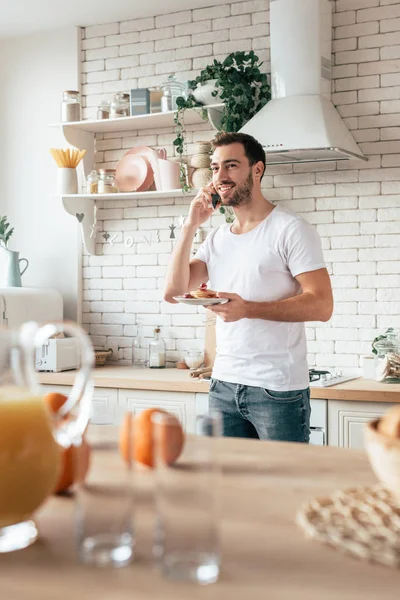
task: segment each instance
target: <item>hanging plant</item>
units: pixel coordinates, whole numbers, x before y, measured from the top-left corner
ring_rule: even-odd
[[[223,104],[223,111],[219,130],[229,132],[238,132],[271,98],[270,88],[267,75],[260,70],[262,63],[253,51],[248,52],[238,51],[228,55],[222,62],[214,59],[212,63],[204,68],[196,78],[188,82],[190,92],[188,98],[178,97],[177,102],[178,109],[175,115],[175,128],[176,138],[173,143],[180,158],[181,175],[180,179],[183,191],[189,191],[190,187],[186,184],[186,172],[184,158],[187,158],[183,117],[185,109],[192,108],[200,109],[202,105],[194,98],[193,93],[203,84],[215,79],[215,87],[211,95]],[[231,211],[224,213],[224,207],[220,207],[220,212],[224,214],[226,219],[233,218]],[[203,119],[208,120],[207,111],[203,108],[202,113]]]
[[[200,103],[196,101],[191,94],[186,100],[184,97],[178,97],[176,101],[178,108],[174,115],[175,132],[176,136],[173,144],[179,157],[180,171],[180,181],[183,192],[189,192],[191,188],[188,182],[187,171],[188,165],[187,148],[184,133],[184,114],[186,109],[196,109],[204,121],[208,120],[207,112]]]

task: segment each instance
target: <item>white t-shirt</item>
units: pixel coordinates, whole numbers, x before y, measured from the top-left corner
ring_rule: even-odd
[[[205,262],[208,270],[210,287],[216,291],[236,293],[246,300],[258,302],[280,300],[294,296],[302,291],[294,276],[325,267],[320,239],[314,227],[302,218],[284,207],[277,206],[262,222],[249,232],[239,235],[231,233],[231,224],[225,224],[212,231],[197,251],[195,258]],[[287,391],[307,388],[309,383],[304,322],[282,322],[245,318],[235,322],[227,323],[217,317],[216,329],[217,351],[212,377],[223,381],[265,388],[277,391]]]

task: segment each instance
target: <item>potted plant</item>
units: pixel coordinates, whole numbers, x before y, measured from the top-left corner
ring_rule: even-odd
[[[184,135],[184,111],[189,108],[194,108],[202,111],[202,117],[207,120],[207,111],[202,109],[203,103],[218,102],[224,103],[222,119],[218,129],[229,132],[237,132],[271,99],[271,95],[267,75],[260,71],[262,64],[254,52],[237,51],[227,56],[222,62],[216,59],[201,71],[198,77],[188,82],[190,92],[188,98],[178,97],[177,102],[178,109],[175,115],[175,126],[176,138],[173,143],[180,158],[181,168],[181,180],[182,188],[187,192],[186,175],[184,161],[186,150]]]
[[[1,254],[3,254],[5,259],[5,266],[2,284],[5,287],[21,287],[21,276],[25,271],[29,264],[27,259],[23,258],[19,259],[19,252],[13,251],[8,249],[8,242],[14,231],[14,228],[11,228],[6,216],[0,218],[0,246]],[[26,263],[25,267],[21,272],[19,263],[23,261]]]
[[[5,248],[9,247],[8,246],[8,242],[14,231],[14,228],[10,228],[10,225],[7,221],[7,217],[5,216],[0,218],[0,244]]]

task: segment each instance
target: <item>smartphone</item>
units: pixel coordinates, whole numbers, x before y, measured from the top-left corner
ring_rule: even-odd
[[[212,205],[213,209],[215,209],[219,201],[220,203],[221,199],[219,195],[220,194],[215,193],[216,194],[212,194]]]

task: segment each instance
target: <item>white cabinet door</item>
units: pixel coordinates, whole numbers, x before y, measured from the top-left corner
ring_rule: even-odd
[[[161,408],[176,415],[187,433],[193,433],[195,426],[195,394],[184,392],[171,392],[144,390],[136,390],[118,389],[118,410],[120,419],[127,410],[137,414],[148,408]]]
[[[91,423],[100,425],[107,424],[112,424],[114,425],[119,424],[118,403],[118,390],[111,388],[95,388],[94,391],[92,401],[92,412]]]
[[[366,423],[383,415],[393,404],[387,403],[381,403],[348,401],[340,401],[328,400],[328,445],[354,449],[364,449],[364,427]]]
[[[118,424],[117,402],[118,394],[118,390],[111,388],[102,388],[96,387],[94,391],[92,399],[92,416],[90,420],[92,424]],[[71,386],[49,385],[44,385],[43,388],[48,392],[56,392],[68,395],[71,390]]]
[[[195,411],[196,417],[199,415],[208,414],[209,410],[209,397],[208,393],[196,393],[196,407]]]

